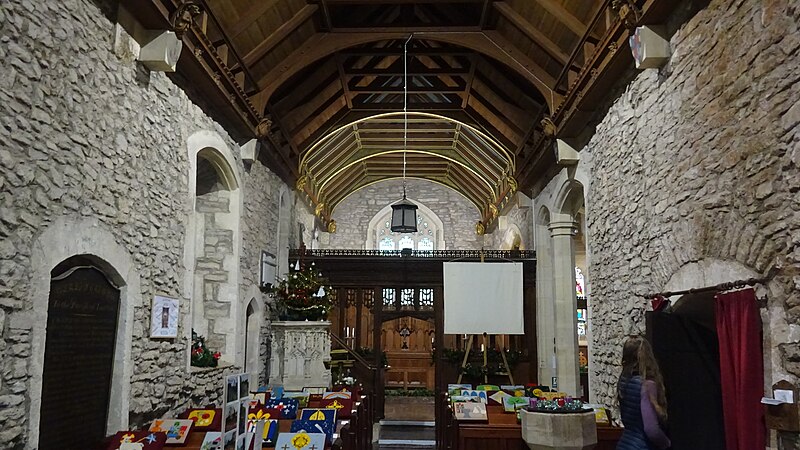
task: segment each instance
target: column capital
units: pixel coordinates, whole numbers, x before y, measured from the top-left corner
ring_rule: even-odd
[[[577,228],[578,224],[573,220],[559,220],[557,221],[551,221],[548,227],[551,233],[551,237],[560,236],[573,236],[577,234]]]

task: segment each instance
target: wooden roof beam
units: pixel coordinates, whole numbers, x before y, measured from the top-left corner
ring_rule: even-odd
[[[504,1],[494,2],[494,7],[499,11],[504,18],[510,22],[525,35],[543,49],[549,55],[563,65],[568,63],[569,55],[543,33],[536,28]]]
[[[589,26],[576,17],[557,1],[553,0],[536,0],[534,1],[556,18],[578,37],[582,37]],[[597,36],[593,36],[594,38],[598,38]]]
[[[561,96],[553,91],[555,79],[534,61],[496,31],[488,30],[483,32],[473,33],[464,32],[460,33],[437,32],[417,34],[416,39],[427,39],[462,46],[484,54],[491,55],[496,59],[518,73],[536,87],[542,94],[552,111],[561,100]],[[257,83],[262,89],[255,97],[254,104],[265,104],[279,87],[297,73],[320,59],[347,48],[378,41],[408,38],[406,33],[317,33],[285,59],[285,64],[278,65],[263,76]]]
[[[346,76],[341,58],[337,54],[335,57],[337,64],[337,69],[339,76],[340,82],[342,86],[345,99],[348,110],[353,108],[352,99],[352,94],[349,87],[348,80]]]
[[[284,23],[261,42],[243,57],[243,63],[247,66],[251,66],[257,62],[291,33],[311,17],[318,9],[318,5],[306,5],[288,21]]]
[[[240,20],[229,27],[230,39],[233,40],[245,31],[268,11],[272,8],[275,7],[279,0],[265,0],[261,1],[255,2],[240,16]]]
[[[382,5],[386,4],[391,5],[401,5],[406,4],[415,5],[421,2],[418,0],[324,0],[329,5]],[[462,3],[480,3],[485,0],[424,0],[424,3],[433,4]],[[317,3],[321,0],[312,0],[311,3]]]

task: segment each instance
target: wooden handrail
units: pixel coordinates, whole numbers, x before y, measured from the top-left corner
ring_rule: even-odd
[[[360,355],[353,349],[344,342],[340,337],[330,331],[329,334],[333,340],[354,357],[354,359],[365,367],[369,370],[373,371],[377,369],[376,367],[372,365],[364,358]]]

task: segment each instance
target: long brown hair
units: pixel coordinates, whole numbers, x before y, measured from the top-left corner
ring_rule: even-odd
[[[667,405],[663,380],[658,364],[655,358],[651,347],[647,340],[640,336],[629,337],[623,346],[622,365],[622,371],[620,378],[629,378],[636,375],[640,376],[642,380],[650,380],[654,382],[656,386],[656,391],[655,398],[651,395],[650,400],[654,407],[660,419],[664,422],[667,418]],[[618,396],[621,400],[621,393],[618,388]]]

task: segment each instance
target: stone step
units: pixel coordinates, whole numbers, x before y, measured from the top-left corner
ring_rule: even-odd
[[[435,448],[435,422],[429,421],[397,420],[381,420],[380,425],[379,440],[378,438],[376,449],[387,450],[407,448],[411,448],[421,450]]]

